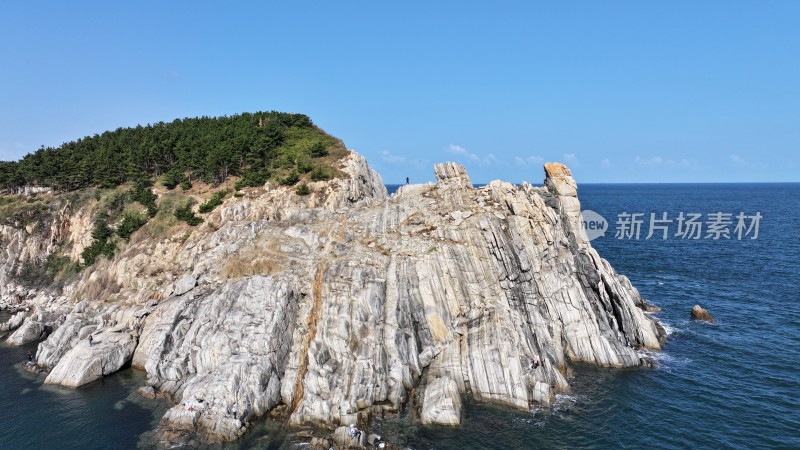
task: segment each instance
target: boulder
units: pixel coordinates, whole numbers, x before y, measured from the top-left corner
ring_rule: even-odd
[[[74,388],[92,382],[117,371],[129,363],[136,347],[136,340],[129,332],[113,330],[96,333],[92,345],[86,340],[79,343],[64,355],[45,380],[45,384],[56,384]]]
[[[716,320],[708,313],[708,311],[703,308],[699,305],[694,305],[691,311],[691,315],[692,319],[713,322]]]
[[[29,319],[24,322],[15,332],[10,335],[6,341],[8,345],[18,346],[34,342],[44,337],[45,333],[45,326],[43,323],[36,320]]]

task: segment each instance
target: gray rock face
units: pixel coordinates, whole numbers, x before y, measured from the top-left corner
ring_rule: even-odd
[[[28,314],[24,312],[20,312],[15,314],[7,321],[3,323],[0,323],[0,332],[15,330],[20,327],[23,323],[27,315]]]
[[[545,188],[496,181],[476,190],[463,167],[449,162],[435,166],[437,184],[405,186],[389,199],[380,177],[355,153],[341,163],[345,178],[309,184],[311,195],[301,197],[285,187],[263,189],[256,195],[230,199],[206,218],[208,224],[155,241],[141,241],[121,250],[115,260],[101,264],[63,297],[33,300],[56,329],[38,348],[37,364],[52,369],[47,382],[76,387],[129,363],[147,372],[147,393],[169,396],[176,404],[162,418],[164,428],[201,432],[214,441],[240,437],[250,420],[280,406],[291,425],[315,424],[338,429],[333,439],[356,446],[345,433],[348,424],[367,426],[372,417],[397,412],[410,404],[422,405],[419,416],[424,423],[459,424],[462,396],[524,409],[535,403],[550,405],[556,393],[568,389],[569,360],[611,367],[640,366],[637,348],[659,348],[663,330],[641,310],[646,304],[625,276],[619,275],[590,245],[583,232],[576,183],[564,165],[547,164]],[[121,287],[111,303],[73,303],[91,280],[111,280]],[[89,348],[86,337],[91,332],[99,343]],[[529,367],[534,355],[542,362],[538,369]],[[29,317],[21,326],[36,327]]]
[[[264,414],[280,402],[281,377],[284,373],[296,317],[298,294],[284,281],[268,277],[257,276],[224,285],[198,298],[174,297],[162,303],[146,320],[140,342],[133,359],[133,366],[148,371],[148,383],[157,390],[181,399],[180,403],[168,411],[162,420],[163,425],[186,429],[197,428],[213,438],[228,439],[244,433],[244,423],[250,418]]]
[[[45,331],[45,325],[40,321],[36,320],[36,318],[30,318],[24,321],[15,332],[10,335],[6,341],[8,345],[17,346],[33,342],[42,338]]]
[[[426,386],[422,406],[420,419],[423,424],[459,425],[461,421],[461,413],[462,407],[460,395],[457,384],[450,378],[445,377],[436,379]]]
[[[182,295],[186,293],[195,287],[197,283],[197,279],[192,275],[186,275],[180,279],[175,283],[174,290],[174,295]]]

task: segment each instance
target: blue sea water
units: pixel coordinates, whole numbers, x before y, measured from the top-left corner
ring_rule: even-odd
[[[800,231],[800,184],[580,185],[582,208],[596,211],[609,221],[609,232],[591,243],[619,272],[627,275],[646,298],[663,309],[656,315],[671,333],[663,350],[654,354],[658,368],[613,370],[576,365],[570,393],[559,395],[555,407],[523,412],[467,402],[464,424],[458,429],[416,426],[407,416],[375,423],[380,433],[398,443],[415,448],[720,448],[800,448]],[[145,379],[141,372],[129,369],[76,391],[42,386],[42,379],[18,369],[26,351],[36,347],[8,348],[3,345],[0,352],[0,448],[147,448],[153,445],[146,432],[156,424],[166,405],[162,402],[142,399],[134,391]],[[650,212],[676,220],[679,213],[701,213],[704,227],[710,213],[732,213],[731,239],[676,239],[677,223],[671,223],[669,239],[646,238]],[[291,445],[291,436],[282,426],[263,421],[241,441],[224,448],[281,448]],[[644,213],[640,239],[615,239],[617,217],[622,213]],[[735,239],[736,214],[761,214],[758,239]],[[688,316],[692,305],[701,304],[718,320],[714,323],[693,322]]]

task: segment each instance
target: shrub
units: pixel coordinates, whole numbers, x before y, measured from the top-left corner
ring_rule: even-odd
[[[289,186],[296,184],[300,179],[299,175],[296,170],[292,170],[286,178],[281,179],[280,182],[282,185]]]
[[[316,157],[323,157],[328,155],[329,153],[325,145],[322,142],[318,141],[311,145],[310,152],[311,156]]]
[[[270,176],[270,172],[265,169],[254,171],[250,171],[243,174],[241,179],[237,181],[235,186],[236,190],[240,190],[244,187],[256,187],[264,185]]]
[[[148,215],[151,217],[155,217],[157,210],[155,201],[157,197],[152,191],[147,183],[143,182],[137,182],[131,192],[131,199],[140,203],[148,209]]]
[[[330,179],[331,177],[327,170],[323,169],[324,168],[317,167],[312,171],[310,176],[313,181],[322,181]]]
[[[304,196],[309,195],[310,191],[308,187],[305,183],[302,183],[297,189],[296,191],[297,195]]]
[[[167,172],[162,176],[161,183],[164,186],[169,190],[174,189],[179,183],[179,175],[176,171],[172,171],[172,170]]]
[[[304,174],[310,172],[313,168],[313,167],[310,161],[303,159],[304,160],[299,160],[297,164],[297,169],[299,172]]]
[[[116,249],[116,245],[111,239],[113,232],[108,226],[107,221],[107,215],[101,212],[95,220],[94,227],[92,232],[93,242],[82,251],[81,255],[84,262],[84,266],[90,266],[95,263],[99,256],[104,256],[110,259],[113,255]]]
[[[190,203],[185,206],[178,208],[175,210],[174,214],[177,219],[185,222],[191,226],[196,226],[203,222],[203,219],[195,215],[194,211],[193,213]]]
[[[192,188],[192,184],[191,181],[187,180],[184,181],[180,183],[181,188],[183,191],[187,191]]]
[[[227,190],[222,190],[214,193],[211,199],[204,203],[200,205],[199,210],[200,213],[206,213],[210,212],[217,206],[221,204],[223,199],[230,192]]]
[[[123,219],[119,226],[117,227],[116,234],[126,241],[128,241],[133,233],[147,223],[147,219],[140,214],[135,212],[129,212],[124,214]]]

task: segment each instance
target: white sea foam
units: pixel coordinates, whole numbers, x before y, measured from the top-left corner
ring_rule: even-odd
[[[665,331],[666,335],[669,336],[675,333],[675,328],[671,325],[667,323],[662,321],[661,325]]]
[[[691,362],[691,359],[684,357],[676,357],[664,351],[639,350],[636,354],[641,358],[648,358],[654,360],[656,363],[656,369],[670,372],[685,366]]]

